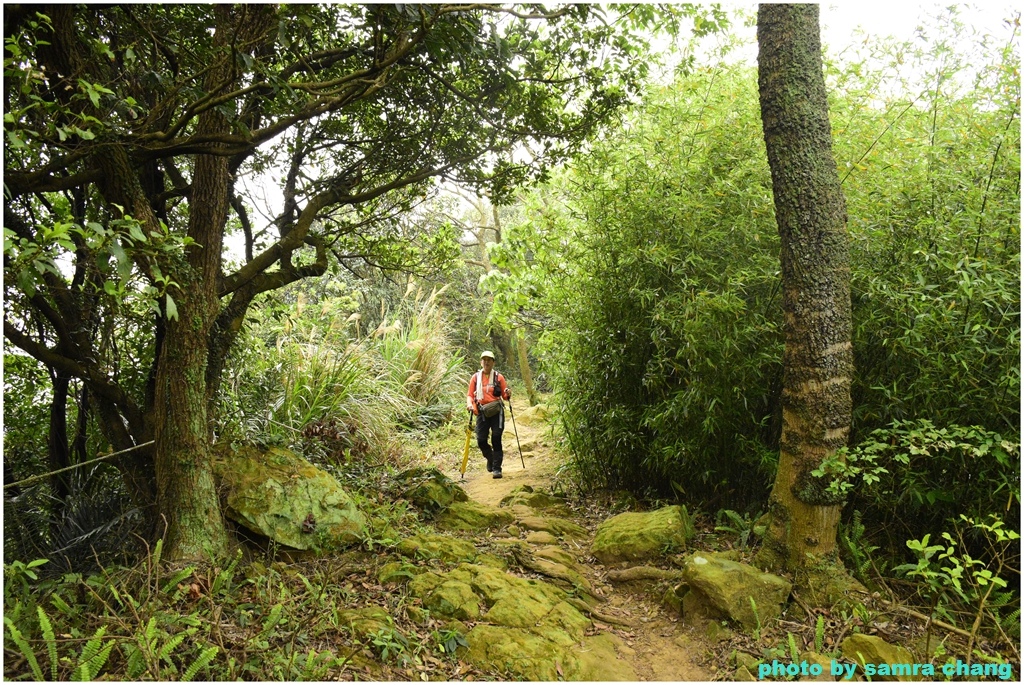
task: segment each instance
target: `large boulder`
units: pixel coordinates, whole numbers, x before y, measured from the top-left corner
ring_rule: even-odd
[[[436,514],[446,509],[455,502],[465,502],[470,499],[461,486],[436,468],[417,467],[403,472],[397,476],[395,480],[402,488],[402,496],[409,500],[422,510],[431,514]]]
[[[792,584],[783,578],[759,571],[755,567],[728,559],[713,553],[698,553],[690,556],[683,565],[683,583],[675,592],[682,597],[683,613],[697,613],[711,618],[732,620],[751,630],[766,619],[779,617],[792,589]]]
[[[273,447],[262,451],[254,446],[233,447],[225,445],[216,448],[213,470],[226,494],[226,516],[247,528],[283,545],[300,550],[335,550],[356,542],[365,534],[366,520],[351,498],[334,477],[289,450]]]
[[[597,529],[591,550],[594,556],[605,564],[627,561],[645,560],[658,558],[667,553],[681,551],[695,534],[692,523],[685,507],[676,504],[651,512],[629,512],[618,515],[602,523]]]

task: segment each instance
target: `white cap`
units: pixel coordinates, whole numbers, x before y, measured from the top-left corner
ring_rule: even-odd
[[[486,350],[481,353],[480,357],[481,359],[485,358],[489,358],[493,360],[495,359],[494,355],[491,351],[487,350]]]

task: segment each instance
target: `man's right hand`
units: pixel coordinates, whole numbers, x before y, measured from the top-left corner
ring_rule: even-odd
[[[478,409],[477,411],[476,407],[467,405],[467,410],[476,415],[478,414]]]

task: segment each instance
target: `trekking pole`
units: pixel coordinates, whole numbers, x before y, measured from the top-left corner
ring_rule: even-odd
[[[511,399],[509,399],[509,406],[517,441],[517,445],[521,457],[521,461],[524,469],[525,469],[525,461],[522,453],[521,446],[519,442],[518,433],[514,417],[514,411],[513,411]]]

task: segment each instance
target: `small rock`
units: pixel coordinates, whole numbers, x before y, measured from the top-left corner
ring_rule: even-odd
[[[746,667],[739,666],[734,674],[733,681],[755,681],[757,680],[752,674]]]
[[[854,634],[843,641],[840,647],[842,655],[859,665],[858,672],[862,672],[862,667],[864,663],[877,665],[888,664],[913,664],[915,660],[909,651],[902,647],[892,645],[878,637],[859,634]],[[878,680],[910,681],[921,679],[908,676],[883,675],[876,673],[871,679]]]
[[[514,524],[506,527],[506,532],[512,537],[516,538],[520,536],[521,532],[520,528]]]
[[[531,532],[526,538],[527,543],[547,545],[557,544],[558,540],[555,536],[548,532],[544,531],[539,531],[535,532]]]

